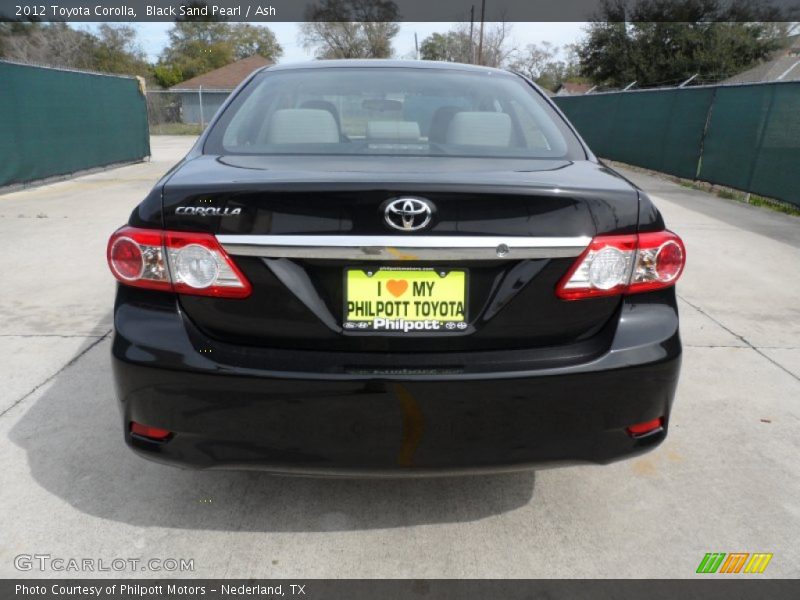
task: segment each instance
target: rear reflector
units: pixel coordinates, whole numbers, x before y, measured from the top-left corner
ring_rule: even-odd
[[[594,239],[557,286],[556,295],[563,300],[574,300],[602,296],[639,293],[669,287],[675,283],[682,273],[685,263],[686,252],[682,240],[671,231],[662,231],[629,235],[609,236],[599,236]]]
[[[130,430],[132,434],[158,441],[164,441],[172,435],[172,432],[164,429],[148,426],[135,422],[131,422],[130,426]]]
[[[627,433],[633,437],[640,437],[657,431],[663,428],[663,416],[655,419],[645,422],[632,425],[626,428]]]
[[[110,269],[116,278],[125,285],[170,291],[184,294],[201,295],[230,298],[243,298],[249,296],[252,290],[250,283],[236,266],[212,234],[177,232],[124,227],[113,233],[108,243],[107,256]]]

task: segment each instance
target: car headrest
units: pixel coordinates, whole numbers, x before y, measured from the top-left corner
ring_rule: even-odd
[[[340,121],[338,111],[332,102],[324,100],[309,100],[302,103],[299,108],[308,109],[314,109],[325,110],[333,116],[338,126],[340,127]]]
[[[420,138],[420,129],[419,124],[415,121],[371,121],[367,123],[366,138],[370,140],[412,141],[417,142]]]
[[[459,112],[454,114],[447,131],[447,143],[458,145],[489,146],[509,146],[511,139],[511,120],[508,114],[497,112]]]
[[[463,109],[456,106],[442,106],[435,111],[432,117],[430,127],[428,133],[428,139],[433,142],[440,143],[445,143],[446,139],[447,131],[454,115]]]
[[[269,144],[324,143],[336,143],[340,141],[339,129],[333,116],[327,110],[317,109],[282,109],[274,112],[270,118],[266,141]]]

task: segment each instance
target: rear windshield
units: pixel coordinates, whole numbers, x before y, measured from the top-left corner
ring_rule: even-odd
[[[274,155],[281,154],[447,156],[585,159],[579,142],[556,112],[522,78],[493,71],[476,72],[444,69],[412,68],[336,68],[307,68],[261,73],[240,92],[211,130],[204,149],[205,153]]]

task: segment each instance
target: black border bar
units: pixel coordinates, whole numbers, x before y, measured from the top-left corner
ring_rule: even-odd
[[[311,20],[332,21],[370,21],[451,22],[468,21],[472,7],[477,20],[481,10],[481,0],[346,0],[334,2],[340,12],[321,10],[329,0],[0,0],[0,21],[28,20],[78,22],[168,22],[187,17],[184,7],[202,2],[207,14],[192,14],[193,20],[226,20],[232,22],[299,22]],[[486,0],[485,21],[525,22],[581,22],[590,20],[597,15],[604,0]],[[800,18],[800,0],[717,0],[719,7],[718,16],[709,19],[723,21],[793,21]],[[639,0],[611,0],[625,3],[622,20],[629,20]],[[665,21],[682,19],[663,17]]]
[[[40,600],[169,600],[183,599],[226,600],[270,600],[274,598],[286,598],[308,600],[393,600],[398,599],[519,600],[537,598],[552,600],[622,600],[626,599],[677,600],[783,599],[800,597],[800,580],[763,579],[759,576],[738,575],[734,576],[700,575],[693,579],[677,580],[517,580],[355,580],[287,579],[265,580],[201,580],[179,579],[168,580],[60,579],[38,579],[0,580],[0,597],[9,600],[35,599]]]

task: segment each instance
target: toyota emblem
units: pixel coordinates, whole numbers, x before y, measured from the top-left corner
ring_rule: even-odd
[[[430,224],[433,214],[433,206],[428,201],[418,198],[404,197],[390,201],[386,206],[384,212],[384,217],[387,224],[392,228],[403,231],[416,231],[424,228]]]

